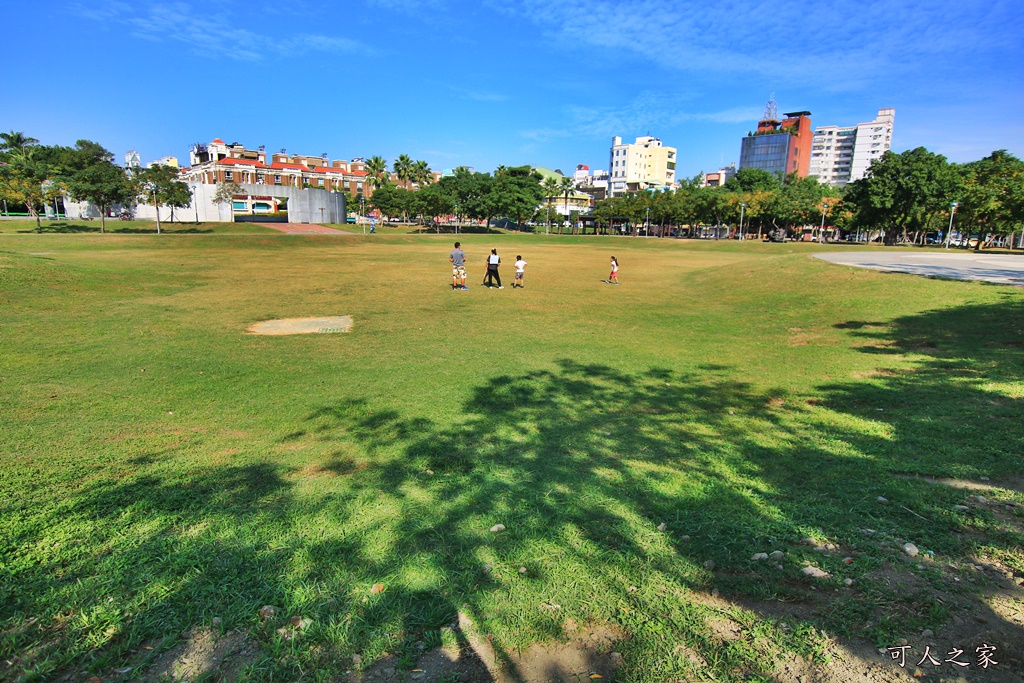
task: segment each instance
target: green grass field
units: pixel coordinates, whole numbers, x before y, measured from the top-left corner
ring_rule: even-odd
[[[607,624],[623,633],[621,680],[775,680],[777,663],[797,655],[814,662],[830,657],[832,642],[888,647],[928,629],[950,628],[959,615],[984,613],[1010,645],[1024,643],[1020,625],[984,607],[996,580],[979,562],[1024,574],[1023,496],[1012,489],[1024,480],[1024,291],[984,284],[931,280],[835,266],[810,258],[817,245],[495,235],[460,236],[469,257],[469,291],[450,291],[450,235],[284,236],[250,226],[219,226],[205,235],[27,234],[1,223],[0,284],[0,680],[136,679],[189,629],[238,630],[255,645],[242,677],[251,680],[335,680],[358,653],[365,667],[389,653],[411,669],[421,648],[440,645],[458,612],[468,615],[501,653],[571,636],[567,623]],[[265,319],[343,314],[355,318],[351,333],[258,338],[245,327]],[[495,246],[503,256],[504,291],[481,288],[484,255]],[[925,476],[1004,485],[983,492],[930,482]],[[509,289],[516,254],[528,261],[526,289]],[[312,622],[293,640],[276,633],[293,614]],[[621,287],[603,284],[612,253],[621,260]],[[801,573],[806,562],[832,575],[816,580]],[[899,549],[909,540],[922,551],[913,561]],[[787,554],[781,561],[750,558],[776,549]],[[264,622],[261,606],[277,605],[279,616]],[[722,619],[740,635],[722,639]]]

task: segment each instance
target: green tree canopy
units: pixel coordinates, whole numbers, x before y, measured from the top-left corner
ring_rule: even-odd
[[[947,210],[950,203],[962,193],[961,179],[955,168],[949,164],[944,156],[932,153],[921,147],[898,154],[888,151],[870,166],[865,177],[849,184],[846,189],[845,200],[848,205],[855,208],[854,223],[860,227],[885,230],[884,244],[893,245],[900,234],[906,235],[907,230],[925,228],[934,223],[934,218]]]
[[[957,221],[962,226],[968,226],[979,231],[979,238],[975,249],[981,249],[985,235],[1006,235],[1021,229],[1024,224],[1024,162],[1005,150],[998,150],[983,159],[962,165],[959,169],[964,189],[957,210]]]
[[[133,202],[136,194],[135,188],[125,169],[115,165],[108,159],[102,159],[72,174],[67,181],[67,189],[73,200],[91,202],[99,208],[101,216],[101,232],[105,232],[105,220],[108,209],[115,204],[124,204]]]

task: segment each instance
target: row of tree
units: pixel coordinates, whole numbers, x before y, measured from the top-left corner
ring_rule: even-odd
[[[8,205],[23,205],[41,232],[41,216],[50,202],[67,197],[75,201],[89,201],[98,208],[101,216],[101,231],[105,231],[105,220],[109,209],[117,205],[131,207],[141,203],[151,204],[158,210],[161,205],[173,209],[191,207],[191,193],[186,183],[178,180],[177,169],[156,165],[146,168],[125,169],[114,164],[114,155],[99,144],[88,140],[79,140],[73,147],[40,145],[38,141],[19,132],[12,131],[0,134],[0,196]]]
[[[632,226],[647,224],[655,233],[666,234],[675,226],[725,225],[748,234],[770,232],[790,234],[823,228],[830,234],[861,232],[891,245],[898,242],[923,243],[929,233],[946,234],[955,211],[954,233],[978,236],[974,243],[976,250],[1003,236],[1012,244],[1014,235],[1024,230],[1024,162],[1002,149],[980,160],[962,164],[949,163],[944,156],[919,148],[900,153],[887,152],[870,166],[866,176],[841,189],[822,185],[815,178],[779,177],[758,169],[741,169],[720,188],[703,187],[700,177],[684,182],[673,192],[636,193],[597,202],[594,213],[601,223],[619,222]]]
[[[665,235],[682,226],[725,225],[751,235],[794,233],[813,225],[836,233],[858,231],[875,234],[887,244],[924,241],[929,231],[946,232],[955,210],[956,228],[961,234],[977,234],[977,249],[996,238],[1024,230],[1024,162],[1003,149],[973,163],[950,164],[944,156],[919,148],[900,153],[887,152],[869,167],[866,176],[841,189],[823,185],[813,178],[780,177],[759,169],[742,168],[721,187],[704,187],[701,176],[684,182],[675,191],[634,193],[595,202],[594,215],[600,225],[647,226],[648,232]],[[0,133],[0,198],[25,206],[41,230],[40,215],[49,201],[65,196],[95,204],[104,218],[110,206],[144,203],[176,209],[190,207],[191,195],[186,184],[177,179],[176,169],[158,166],[126,170],[113,164],[113,155],[97,143],[80,139],[74,147],[44,146],[22,133]],[[368,182],[375,189],[368,203],[386,217],[418,218],[422,221],[448,215],[485,221],[504,216],[518,224],[531,220],[551,222],[552,203],[562,197],[568,214],[568,198],[574,191],[572,178],[545,178],[529,166],[500,167],[492,174],[471,172],[463,167],[435,182],[428,164],[401,154],[392,166],[400,185],[392,184],[386,161],[377,155],[367,160]],[[215,202],[231,200],[219,188]]]
[[[436,183],[426,183],[418,189],[412,190],[381,180],[368,201],[370,206],[389,218],[403,218],[418,217],[421,221],[434,220],[441,216],[454,215],[459,219],[490,220],[496,217],[507,217],[518,225],[533,217],[542,199],[542,176],[529,166],[513,167],[500,166],[493,174],[471,172],[464,168],[457,169],[453,175],[443,177]]]

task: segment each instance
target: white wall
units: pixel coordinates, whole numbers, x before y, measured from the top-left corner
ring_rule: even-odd
[[[289,223],[346,223],[345,203],[345,195],[318,188],[305,189],[287,186],[240,184],[241,194],[260,196],[287,197]],[[230,203],[214,204],[213,199],[218,186],[197,183],[188,185],[193,191],[193,201],[190,207],[174,210],[174,221],[185,223],[197,221],[204,222],[231,222],[233,212]],[[65,205],[69,220],[87,217],[99,218],[98,209],[87,202],[78,203],[65,199]],[[156,220],[156,213],[152,205],[140,204],[135,209],[135,217],[139,220]],[[160,222],[171,221],[171,209],[162,205],[159,210]]]

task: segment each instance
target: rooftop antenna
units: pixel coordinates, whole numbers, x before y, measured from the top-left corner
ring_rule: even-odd
[[[762,118],[763,121],[778,121],[777,105],[774,92],[771,92],[770,97],[765,106],[765,109]]]

